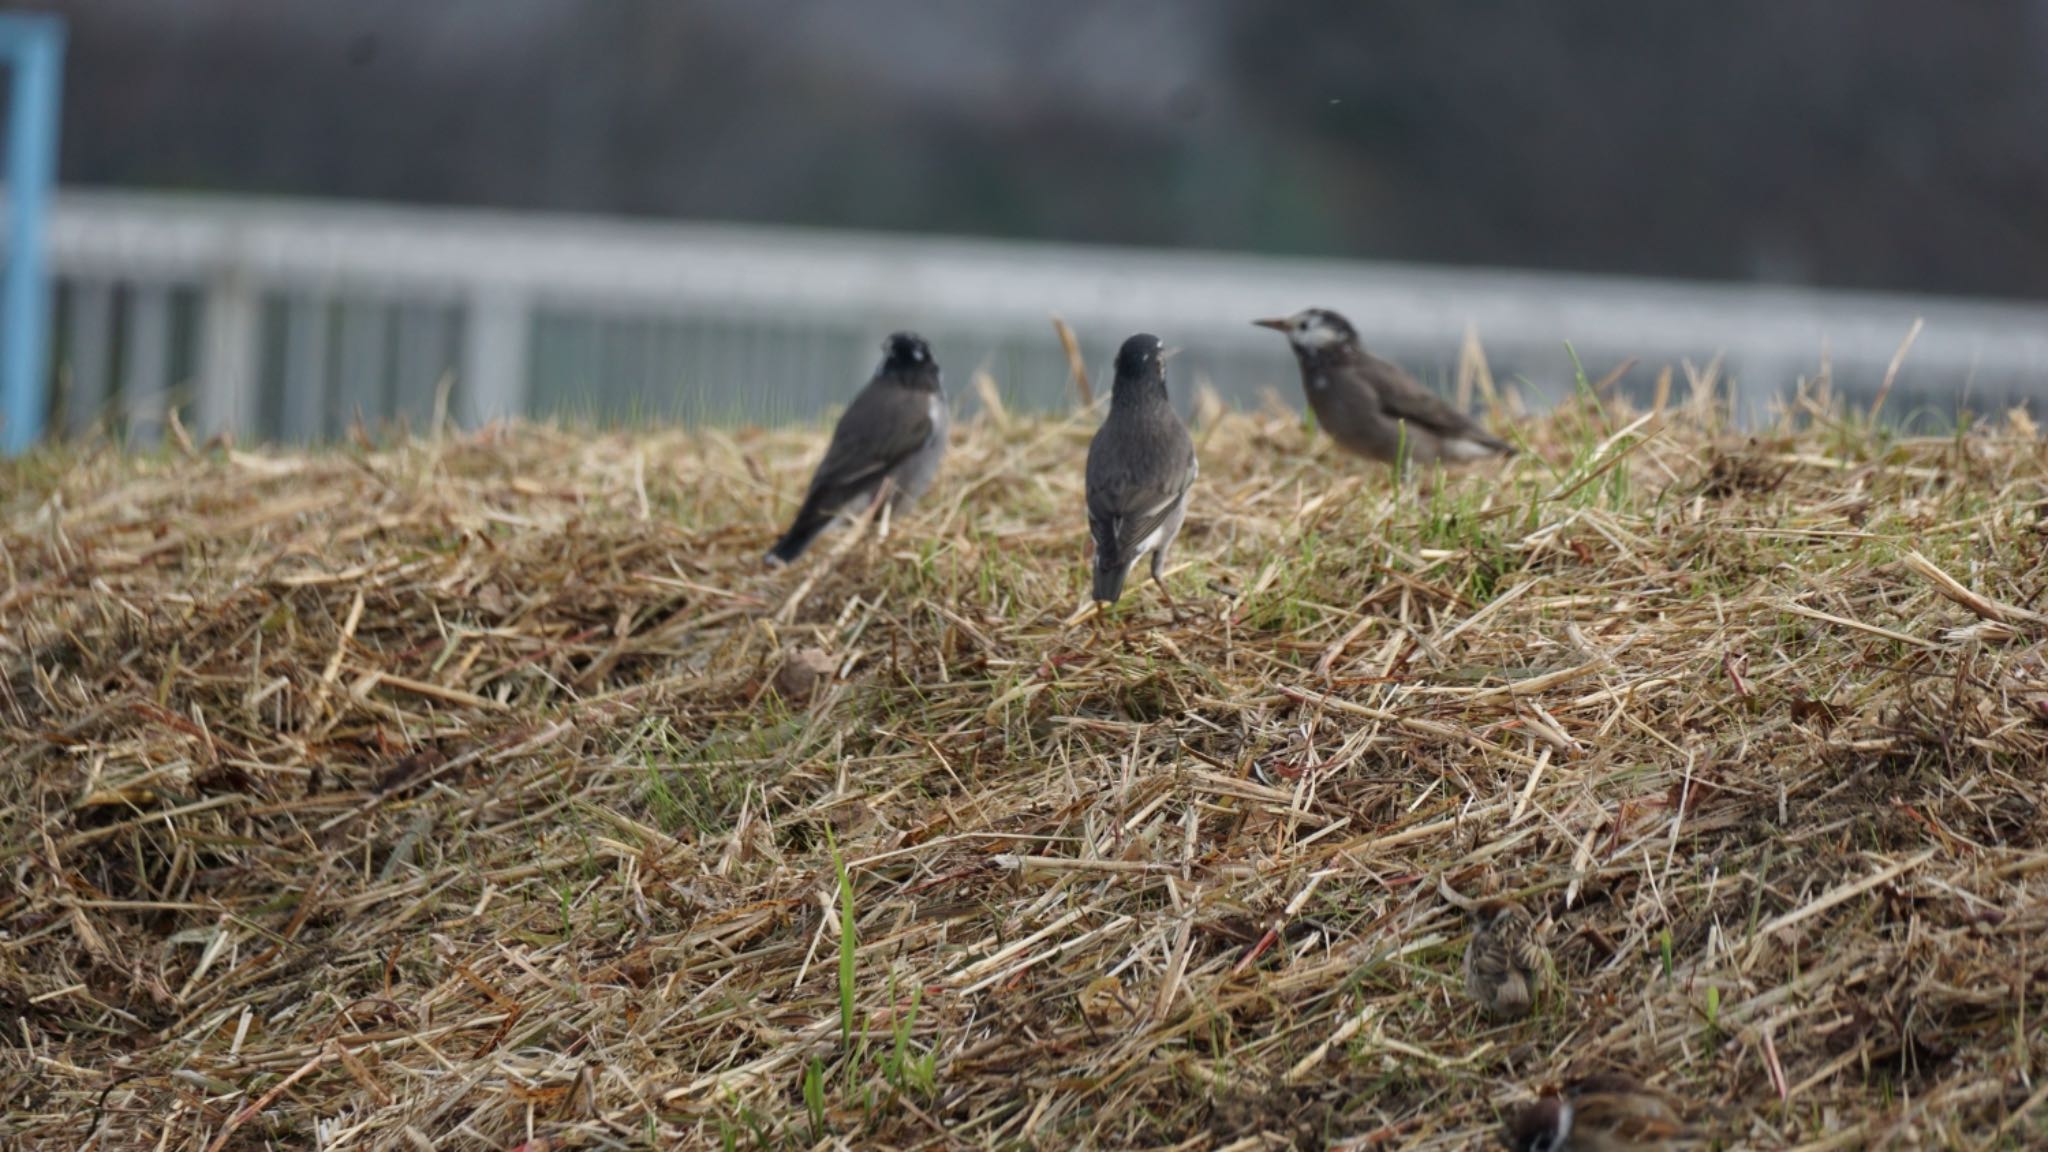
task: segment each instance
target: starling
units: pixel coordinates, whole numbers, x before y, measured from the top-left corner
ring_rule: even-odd
[[[1169,604],[1173,603],[1162,576],[1170,548],[1183,522],[1190,488],[1199,473],[1192,440],[1169,401],[1158,338],[1141,332],[1126,339],[1117,356],[1110,410],[1090,444],[1086,468],[1086,499],[1090,528],[1095,545],[1093,596],[1098,603],[1119,600],[1126,578],[1138,559],[1150,552],[1152,576]]]
[[[1366,352],[1353,326],[1337,313],[1313,307],[1286,318],[1262,319],[1252,323],[1285,333],[1297,358],[1309,407],[1328,434],[1343,449],[1379,462],[1454,463],[1516,454],[1514,447],[1484,431],[1477,423],[1419,383],[1397,365]]]
[[[807,493],[791,526],[765,557],[771,567],[793,562],[841,513],[861,511],[887,490],[892,512],[900,512],[926,490],[938,471],[946,447],[949,418],[940,372],[925,341],[911,332],[897,332],[883,342],[884,360],[838,421],[825,456],[814,473]]]

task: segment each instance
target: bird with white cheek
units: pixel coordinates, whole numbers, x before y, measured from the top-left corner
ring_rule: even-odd
[[[1320,425],[1343,450],[1382,463],[1424,465],[1468,462],[1515,455],[1518,451],[1415,380],[1399,366],[1367,351],[1348,319],[1328,309],[1310,308],[1290,316],[1252,321],[1286,336],[1297,360],[1307,403]]]

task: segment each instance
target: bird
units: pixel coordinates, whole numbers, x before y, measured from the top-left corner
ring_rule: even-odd
[[[1334,311],[1311,307],[1287,317],[1254,320],[1253,324],[1284,333],[1296,356],[1309,408],[1329,435],[1345,451],[1387,464],[1459,463],[1518,454],[1515,447],[1485,431],[1478,423],[1414,380],[1404,369],[1365,350],[1352,323]]]
[[[1532,917],[1520,904],[1506,900],[1473,901],[1456,893],[1439,877],[1439,889],[1446,899],[1466,911],[1472,922],[1472,933],[1463,957],[1462,974],[1466,993],[1487,1015],[1499,1019],[1517,1019],[1530,1013],[1535,995],[1547,981],[1551,960]]]
[[[1501,1019],[1517,1019],[1530,1013],[1534,997],[1546,980],[1549,959],[1528,912],[1515,902],[1494,900],[1481,902],[1472,914],[1474,928],[1464,956],[1463,973],[1466,992],[1489,1015]]]
[[[1633,1078],[1619,1073],[1601,1073],[1568,1083],[1561,1092],[1548,1095],[1520,1109],[1508,1125],[1506,1139],[1510,1152],[1672,1152],[1695,1145],[1691,1134],[1663,1096]]]
[[[838,420],[826,453],[814,472],[807,493],[789,529],[766,554],[766,563],[773,568],[795,561],[842,512],[858,512],[887,493],[891,512],[900,512],[925,492],[939,471],[948,440],[949,414],[939,368],[926,341],[913,332],[893,332],[882,344],[884,356],[874,374]]]
[[[1150,553],[1150,572],[1170,607],[1174,603],[1162,577],[1168,554],[1185,516],[1190,490],[1199,470],[1191,436],[1169,402],[1159,338],[1142,332],[1125,340],[1117,356],[1109,412],[1090,443],[1086,465],[1086,506],[1094,546],[1093,599],[1100,604],[1118,601],[1129,573],[1139,559]]]

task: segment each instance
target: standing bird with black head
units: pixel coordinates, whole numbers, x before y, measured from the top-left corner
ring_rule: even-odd
[[[1165,379],[1160,341],[1142,332],[1126,339],[1117,356],[1109,413],[1091,442],[1086,465],[1086,503],[1094,545],[1093,599],[1102,604],[1119,600],[1128,574],[1139,559],[1150,553],[1150,573],[1170,607],[1174,602],[1162,578],[1168,554],[1184,518],[1190,489],[1199,471],[1191,436],[1171,406]]]
[[[1329,435],[1344,450],[1379,462],[1454,463],[1516,455],[1516,448],[1492,435],[1397,366],[1366,351],[1352,325],[1341,314],[1313,307],[1288,317],[1256,320],[1252,323],[1286,334],[1298,363],[1309,408]]]
[[[771,568],[795,561],[842,512],[859,512],[886,493],[892,514],[900,513],[923,494],[937,474],[947,443],[949,415],[939,369],[925,341],[912,332],[897,332],[883,343],[885,356],[873,376],[839,419],[824,457],[814,473],[807,493],[790,528],[765,556]]]

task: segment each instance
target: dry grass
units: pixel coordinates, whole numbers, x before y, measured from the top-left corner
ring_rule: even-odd
[[[1532,452],[1509,468],[1402,492],[1277,414],[1210,416],[1198,430],[1204,473],[1173,578],[1183,620],[1144,588],[1109,619],[1068,623],[1084,592],[1079,461],[1093,422],[983,419],[961,430],[940,489],[880,545],[844,532],[783,574],[758,564],[820,444],[815,432],[584,436],[537,428],[311,455],[43,456],[5,466],[0,682],[6,889],[0,891],[0,1138],[45,1148],[1486,1148],[1504,1110],[1569,1073],[1621,1067],[1685,1095],[1693,1119],[1729,1148],[2042,1147],[2048,1140],[2048,565],[2048,455],[2025,418],[1949,438],[1894,438],[1815,405],[1755,441],[1721,431],[1708,384],[1650,416],[1588,397],[1520,427]],[[1522,1024],[1489,1025],[1459,995],[1462,920],[1436,891],[1437,873],[1467,892],[1514,892],[1543,915],[1568,991]],[[804,648],[829,655],[827,676],[777,672]]]

